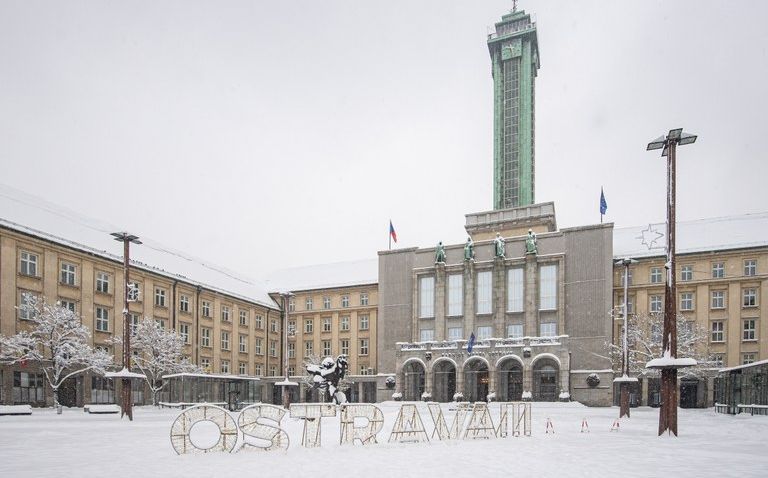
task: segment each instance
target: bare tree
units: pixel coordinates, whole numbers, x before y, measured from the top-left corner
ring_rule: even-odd
[[[60,414],[62,409],[59,403],[59,389],[63,382],[72,377],[90,370],[100,374],[104,373],[106,367],[112,365],[113,357],[103,350],[95,349],[89,345],[90,331],[81,322],[81,318],[67,308],[61,307],[59,303],[51,304],[30,294],[25,297],[25,304],[17,307],[25,316],[30,327],[28,331],[22,331],[13,336],[0,336],[0,362],[11,364],[32,362],[40,368],[53,392],[54,404]]]

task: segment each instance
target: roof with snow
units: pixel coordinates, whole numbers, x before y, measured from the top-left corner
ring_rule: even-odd
[[[122,252],[123,246],[109,234],[124,230],[105,222],[87,217],[50,202],[0,183],[0,226],[84,252],[122,263],[123,259]],[[205,261],[167,247],[141,235],[142,245],[132,245],[130,253],[132,267],[198,286],[250,302],[273,308],[277,308],[263,284]]]
[[[739,249],[768,246],[768,212],[749,214],[677,222],[676,235],[676,254]],[[634,258],[663,256],[666,242],[666,223],[657,223],[648,225],[614,229],[613,240],[614,258],[630,257]]]
[[[378,257],[370,259],[309,266],[286,269],[275,271],[266,282],[269,292],[281,292],[335,288],[378,283]]]

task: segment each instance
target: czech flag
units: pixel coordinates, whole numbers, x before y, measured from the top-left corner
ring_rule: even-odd
[[[391,237],[394,242],[397,243],[397,237],[396,232],[394,228],[391,220],[390,219],[389,232]]]

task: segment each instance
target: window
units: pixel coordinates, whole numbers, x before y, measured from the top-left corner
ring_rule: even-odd
[[[33,303],[36,297],[30,292],[22,291],[19,297],[19,303],[18,314],[20,319],[27,320],[33,319],[35,317],[36,313],[33,307]]]
[[[369,317],[366,313],[366,315],[360,315],[359,318],[359,329],[362,330],[368,330],[369,328]]]
[[[553,322],[548,323],[540,323],[540,337],[553,337],[557,335],[557,324]]]
[[[155,321],[158,327],[162,329],[166,328],[165,327],[165,319],[157,318],[156,317]]]
[[[507,326],[507,337],[512,338],[523,338],[523,324],[511,324]]]
[[[255,367],[254,372],[256,376],[261,376],[263,371],[262,370],[262,365],[260,364],[255,364]]]
[[[330,356],[331,354],[331,341],[329,340],[324,340],[321,342],[322,348],[322,352],[323,356]]]
[[[262,339],[257,337],[255,340],[255,354],[260,355],[264,354],[263,353],[262,348]]]
[[[524,285],[523,278],[524,272],[522,268],[515,268],[507,270],[507,312],[524,312]]]
[[[295,299],[293,298],[289,298],[288,306],[289,312],[294,312],[295,310]]]
[[[715,367],[723,367],[724,365],[724,355],[722,354],[711,354],[709,360],[712,366]]]
[[[363,306],[368,306],[369,304],[369,298],[368,293],[363,292],[365,293],[360,293],[360,305]]]
[[[367,365],[365,364],[361,364],[360,367],[360,375],[368,375],[369,373],[369,369]]]
[[[463,275],[459,274],[453,274],[448,276],[448,316],[459,316],[463,315]]]
[[[109,313],[108,309],[100,307],[96,307],[95,311],[96,315],[96,321],[95,328],[97,331],[108,332],[109,330]]]
[[[23,250],[20,254],[20,272],[22,275],[33,276],[37,276],[38,255]]]
[[[155,288],[155,305],[159,307],[165,307],[166,292],[164,289],[160,288]]]
[[[230,371],[230,362],[227,360],[222,360],[220,369],[220,373],[224,374],[228,374]]]
[[[342,316],[340,319],[340,327],[341,331],[349,331],[350,329],[350,317],[348,316]]]
[[[270,331],[274,333],[276,333],[279,331],[278,326],[278,322],[276,319],[272,319],[271,322],[270,327]]]
[[[313,342],[311,341],[306,341],[304,345],[305,345],[305,351],[304,356],[307,357],[312,355],[313,353]]]
[[[724,303],[725,291],[711,291],[711,309],[724,309]]]
[[[238,371],[239,375],[247,375],[247,363],[243,362],[240,362]]]
[[[756,361],[756,355],[758,354],[752,353],[743,353],[742,356],[742,364],[745,365],[753,363]]]
[[[273,377],[277,375],[277,367],[274,365],[270,365],[270,376],[274,376]]]
[[[229,322],[230,320],[230,307],[225,305],[221,305],[221,320],[225,322]]]
[[[270,350],[270,356],[273,357],[277,357],[277,341],[275,340],[270,340],[269,348]]]
[[[73,301],[66,300],[63,300],[59,301],[59,306],[68,310],[72,312],[72,313],[76,313],[76,303]]]
[[[182,322],[180,322],[179,330],[179,334],[184,344],[189,344],[190,342],[189,331],[189,324]]]
[[[348,339],[344,339],[340,341],[340,353],[344,355],[349,355],[350,344]]]
[[[757,292],[755,288],[748,288],[742,290],[743,301],[742,303],[743,307],[755,307],[757,304]]]
[[[248,337],[245,335],[240,334],[242,335],[239,335],[239,352],[242,353],[247,353],[248,351]]]
[[[138,326],[140,322],[140,315],[136,313],[129,313],[130,327],[130,331],[132,335],[135,335],[136,329]]]
[[[304,333],[312,333],[313,331],[313,319],[305,319],[304,329]]]
[[[114,381],[98,375],[91,376],[91,388],[90,399],[92,404],[108,404],[115,403],[114,390]]]
[[[325,332],[331,332],[331,317],[323,317],[322,322],[322,331]]]
[[[293,342],[289,342],[288,345],[288,358],[295,358],[295,343]]]
[[[430,318],[434,317],[434,277],[421,277],[419,280],[419,318]]]
[[[248,324],[249,314],[247,310],[240,310],[239,313],[239,322],[240,326],[248,326]]]
[[[258,329],[262,329],[263,327],[263,316],[259,314],[256,314],[255,317],[255,327]]]
[[[694,308],[694,294],[691,292],[684,292],[680,294],[680,311],[692,311]]]
[[[63,262],[61,263],[60,278],[60,283],[64,285],[75,286],[75,274],[76,266],[69,263]]]
[[[180,295],[179,304],[179,310],[182,312],[188,313],[189,311],[189,297],[185,295],[181,294],[183,295]]]
[[[323,308],[326,309],[330,309],[331,307],[331,298],[326,296],[324,297],[323,298]]]
[[[205,317],[211,317],[211,305],[209,301],[202,301],[202,315]]]
[[[305,303],[305,309],[308,310],[312,310],[313,306],[313,298],[311,297],[307,297]]]
[[[434,339],[434,329],[420,329],[420,335],[419,337],[421,342],[433,341]]]
[[[449,327],[448,330],[448,340],[461,340],[463,336],[463,328],[461,327]]]
[[[655,284],[661,283],[662,281],[662,273],[661,268],[657,267],[652,267],[650,270],[650,283]]]
[[[288,323],[287,330],[288,336],[292,337],[295,336],[296,332],[296,321],[291,319]]]
[[[662,311],[662,296],[658,295],[653,295],[651,296],[650,297],[650,305],[649,309],[651,313],[661,313]]]
[[[206,347],[210,347],[211,329],[207,328],[202,328],[201,331],[201,346]]]
[[[713,321],[711,324],[711,336],[710,338],[711,342],[724,342],[724,321]]]
[[[651,341],[654,343],[661,344],[662,342],[662,325],[658,323],[653,323],[651,327]]]
[[[539,301],[541,310],[549,310],[556,309],[557,305],[557,265],[547,265],[539,267],[540,279]]]
[[[627,305],[628,313],[633,315],[634,311],[634,299],[632,295],[628,296]],[[622,294],[618,299],[618,304],[619,310],[623,317],[624,298]]]
[[[293,366],[289,366],[288,369],[288,375],[291,376],[295,376],[295,367]]]
[[[43,374],[36,374],[25,372],[13,371],[13,403],[18,404],[23,404],[41,402],[45,401],[44,391],[45,387]]]
[[[752,341],[756,340],[756,319],[743,319],[743,341]]]
[[[360,355],[368,355],[369,353],[369,339],[365,338],[364,339],[360,339]]]
[[[482,340],[491,338],[492,334],[492,327],[490,326],[481,326],[477,328],[477,334],[476,339],[478,340]]]
[[[749,259],[751,260],[745,260],[744,263],[744,275],[747,276],[755,276],[756,274],[756,269],[757,261],[753,259]]]
[[[347,295],[342,295],[341,298],[341,307],[344,308],[348,308],[350,305],[349,296]]]
[[[210,359],[208,358],[201,358],[200,362],[201,368],[205,371],[210,371]]]
[[[230,339],[229,332],[227,331],[221,331],[221,349],[224,350],[229,350],[230,348]]]
[[[491,271],[482,271],[477,274],[477,305],[476,303],[477,310],[477,314],[490,314],[492,311],[492,275]]]
[[[722,262],[718,262],[716,263],[712,263],[712,278],[724,278],[724,263]]]
[[[693,266],[691,265],[683,265],[681,268],[681,281],[689,281],[693,280]]]
[[[110,277],[108,273],[102,272],[96,272],[96,290],[97,292],[106,294],[109,293],[109,287]]]
[[[137,282],[129,282],[127,287],[128,289],[128,302],[138,302],[141,300],[141,296],[140,292],[141,288],[141,284]]]
[[[624,270],[619,273],[620,277],[620,284],[623,288],[625,280],[625,272],[626,270],[627,277],[627,281],[630,286],[633,284],[633,270],[630,268],[625,268]]]

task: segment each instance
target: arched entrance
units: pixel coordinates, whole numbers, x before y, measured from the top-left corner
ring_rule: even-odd
[[[425,389],[425,370],[423,365],[419,362],[415,360],[411,360],[404,365],[404,388],[403,390],[404,400],[409,401],[416,401],[421,400],[421,396]]]
[[[557,401],[559,393],[558,387],[559,381],[559,366],[557,362],[550,358],[543,358],[534,362],[533,373],[533,400],[538,401]]]
[[[433,367],[433,400],[440,402],[451,402],[456,391],[456,366],[449,360],[438,360]]]
[[[464,400],[472,402],[479,401],[487,401],[489,379],[489,371],[487,363],[477,357],[468,359],[464,366]]]
[[[518,401],[522,400],[523,384],[523,366],[516,358],[506,358],[498,366],[498,382],[497,393],[499,401]]]

